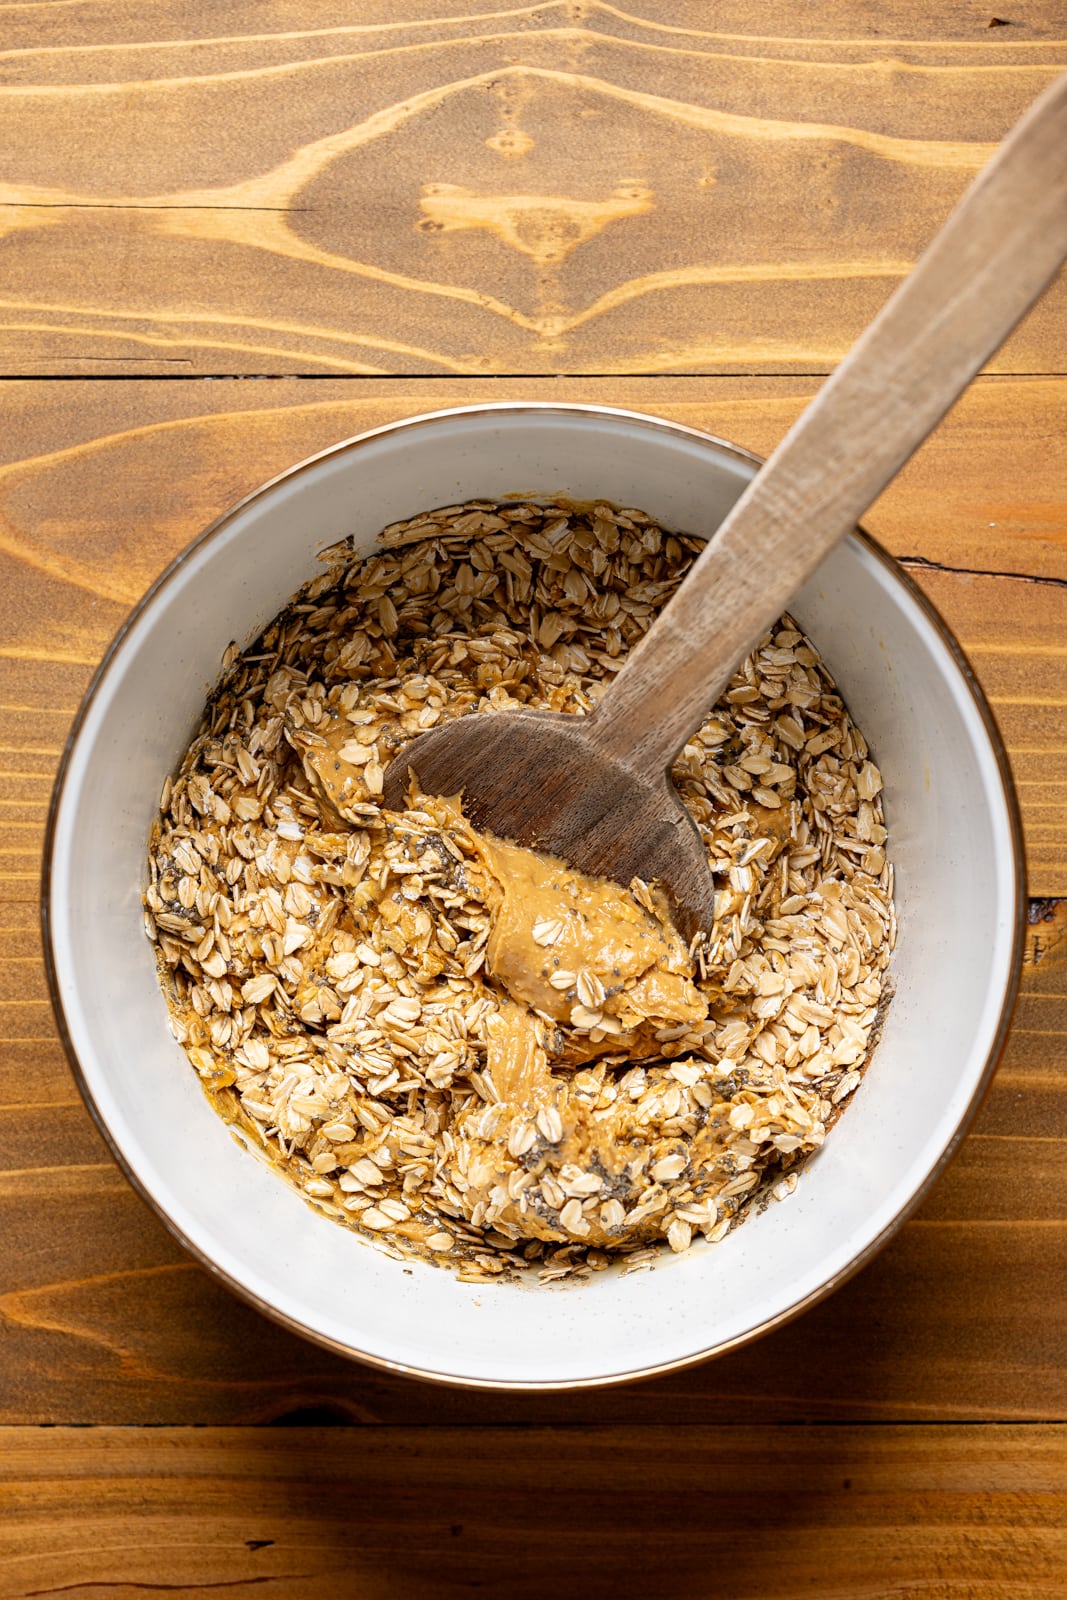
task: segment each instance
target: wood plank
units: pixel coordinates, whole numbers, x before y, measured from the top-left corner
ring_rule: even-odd
[[[8,1600],[61,1593],[82,1600],[94,1592],[163,1587],[176,1596],[202,1595],[208,1588],[265,1585],[281,1600],[300,1600],[319,1589],[367,1600],[414,1600],[482,1591],[525,1597],[633,1594],[635,1572],[655,1595],[743,1600],[920,1595],[936,1600],[992,1600],[1067,1594],[1067,1430],[1062,1428],[712,1428],[682,1427],[499,1430],[490,1428],[219,1430],[4,1430],[0,1437],[0,1500],[6,1512],[0,1595]]]
[[[594,1423],[607,1417],[629,1425],[704,1421],[929,1420],[1052,1420],[1067,1417],[1067,1372],[1063,1365],[1067,1231],[1067,903],[1035,905],[1022,1003],[1000,1072],[972,1134],[919,1213],[873,1264],[829,1300],[758,1344],[687,1372],[603,1394],[475,1395],[390,1377],[321,1352],[249,1311],[186,1258],[117,1172],[79,1103],[51,1040],[5,1045],[0,1053],[0,1256],[0,1422],[259,1422],[320,1411],[361,1423]],[[26,1025],[12,1009],[0,1008],[5,1033]]]
[[[597,380],[407,381],[281,380],[258,383],[0,383],[0,779],[14,807],[0,804],[0,883],[11,896],[35,897],[39,813],[28,810],[45,797],[72,712],[95,664],[127,610],[167,561],[228,504],[295,460],[353,433],[414,412],[496,397],[583,400],[653,411],[768,453],[815,390],[811,379],[657,379]],[[1034,894],[1067,894],[1067,505],[1067,379],[987,379],[977,385],[873,509],[867,525],[906,564],[954,626],[994,701],[1019,778]]]
[[[441,6],[434,0],[410,0],[406,7],[326,5],[216,8],[200,0],[160,0],[148,8],[65,0],[63,35],[47,34],[41,5],[6,5],[0,67],[0,228],[6,236],[0,355],[5,371],[68,373],[445,373],[822,372],[835,363],[888,295],[1012,121],[1067,61],[1063,8],[1034,2],[1002,28],[961,0],[931,12],[914,0],[874,8],[833,0],[808,8],[767,0],[754,13],[736,0],[711,14],[696,0]],[[994,361],[1002,372],[1067,371],[1067,282],[1062,281]]]

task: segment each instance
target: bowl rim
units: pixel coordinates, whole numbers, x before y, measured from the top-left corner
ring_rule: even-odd
[[[217,516],[169,562],[132,608],[112,638],[90,680],[65,739],[49,804],[42,859],[40,898],[42,942],[48,990],[59,1036],[78,1091],[120,1170],[180,1246],[218,1282],[271,1321],[329,1351],[388,1373],[474,1391],[551,1392],[592,1389],[652,1378],[692,1367],[747,1345],[790,1322],[834,1293],[876,1256],[916,1210],[956,1154],[986,1096],[1004,1050],[1020,986],[1027,915],[1026,867],[1020,810],[1006,749],[991,707],[966,654],[938,609],[904,568],[859,524],[852,534],[885,569],[927,619],[955,665],[981,723],[993,755],[1009,827],[1015,890],[1010,970],[989,1052],[973,1093],[935,1164],[882,1230],[840,1270],[780,1312],[731,1337],[681,1357],[625,1371],[577,1379],[534,1381],[461,1376],[373,1355],[319,1331],[271,1304],[222,1268],[181,1230],[149,1187],[133,1170],[98,1106],[74,1046],[58,978],[53,940],[52,880],[56,831],[72,760],[85,723],[101,685],[116,664],[130,631],[193,555],[212,543],[239,514],[280,485],[315,468],[322,462],[389,435],[460,417],[549,412],[610,418],[706,444],[748,466],[762,467],[765,458],[709,431],[642,412],[604,405],[546,400],[508,400],[441,408],[388,422],[330,445],[266,480]]]

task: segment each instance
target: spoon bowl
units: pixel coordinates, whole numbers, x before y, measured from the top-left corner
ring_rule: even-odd
[[[412,773],[426,793],[462,793],[465,813],[475,828],[561,858],[578,871],[628,886],[634,877],[661,884],[668,895],[674,920],[687,941],[712,925],[715,889],[702,839],[666,770],[642,771],[615,757],[602,739],[603,725],[597,715],[578,716],[536,711],[468,715],[417,736],[392,762],[385,773],[384,796],[388,807],[401,810]]]

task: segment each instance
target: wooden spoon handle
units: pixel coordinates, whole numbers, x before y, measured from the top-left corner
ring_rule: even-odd
[[[754,479],[698,558],[684,584],[628,659],[590,720],[590,730],[602,750],[636,770],[664,768],[705,718],[735,669],[825,556],[853,527],[1054,277],[1067,254],[1067,73],[1055,81],[1010,133],[917,264]]]

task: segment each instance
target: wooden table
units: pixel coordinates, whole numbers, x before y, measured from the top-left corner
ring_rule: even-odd
[[[37,927],[39,854],[49,787],[72,712],[110,636],[155,572],[230,501],[302,456],[387,418],[478,399],[537,396],[608,402],[684,419],[766,453],[889,292],[1000,136],[1067,58],[1067,8],[1054,0],[1014,0],[1002,20],[977,0],[790,3],[786,0],[563,0],[508,6],[488,0],[231,0],[8,0],[0,5],[0,777],[0,1141],[0,1596],[232,1592],[403,1598],[460,1594],[702,1597],[1067,1595],[1067,898],[1067,791],[1067,284],[1061,281],[867,519],[948,616],[975,662],[1009,742],[1024,812],[1033,904],[1024,992],[1005,1059],[976,1128],[926,1204],[877,1261],[827,1303],[761,1343],[694,1371],[604,1393],[481,1396],[390,1378],[334,1358],[259,1319],[186,1258],[117,1172],[76,1095],[47,1004]]]

